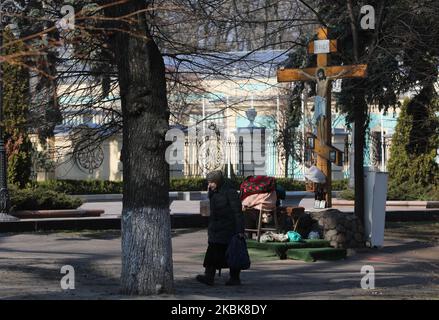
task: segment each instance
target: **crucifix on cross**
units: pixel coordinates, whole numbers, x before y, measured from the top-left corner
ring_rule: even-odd
[[[362,78],[366,77],[367,64],[336,66],[328,66],[330,52],[337,52],[337,40],[330,40],[327,36],[328,32],[327,28],[322,27],[317,29],[317,39],[308,45],[308,52],[311,54],[317,54],[317,67],[299,69],[295,68],[282,68],[277,71],[277,78],[278,82],[310,81],[311,80],[316,82],[316,93],[313,110],[314,111],[313,122],[315,134],[315,138],[320,145],[320,148],[314,148],[314,151],[317,155],[317,167],[326,175],[326,207],[332,207],[331,187],[332,173],[331,162],[333,157],[328,157],[328,150],[332,150],[337,153],[337,160],[342,152],[332,146],[331,107],[331,84],[333,80],[347,78]]]
[[[316,94],[313,107],[311,111],[315,112],[314,113],[313,118],[313,122],[320,144],[323,145],[325,137],[324,138],[325,126],[326,110],[326,106],[327,102],[326,99],[328,92],[328,86],[331,80],[340,78],[340,77],[349,71],[344,70],[333,76],[325,76],[325,68],[318,68],[316,72],[315,76],[309,74],[302,70],[297,71],[310,80],[315,81],[316,83]]]

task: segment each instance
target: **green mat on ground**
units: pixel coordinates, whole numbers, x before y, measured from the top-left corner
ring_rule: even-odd
[[[291,249],[312,248],[321,248],[330,247],[330,242],[322,239],[310,240],[307,239],[300,242],[274,242],[260,243],[255,240],[247,240],[247,245],[250,250],[250,248],[262,250],[267,250],[273,252],[281,259],[285,259],[287,258],[286,254],[287,250]]]
[[[313,262],[317,260],[338,260],[346,258],[347,253],[346,249],[332,248],[305,248],[301,249],[292,249],[288,250],[286,254],[289,259],[302,260],[308,262]]]
[[[263,250],[252,248],[248,248],[248,252],[250,257],[251,262],[264,261],[272,261],[279,260],[279,258],[275,252],[268,250]]]

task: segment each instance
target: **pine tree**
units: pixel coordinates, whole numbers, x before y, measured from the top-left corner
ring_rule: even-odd
[[[27,118],[29,110],[29,76],[27,68],[19,64],[9,61],[2,64],[3,74],[3,105],[5,133],[5,144],[7,156],[7,163],[8,183],[17,185],[22,188],[30,179],[32,162],[31,158],[32,144],[28,136],[27,123]],[[18,42],[8,46],[8,42],[15,40],[11,32],[4,32],[4,52],[5,56],[24,51],[23,44]]]
[[[403,103],[394,134],[392,138],[392,144],[388,166],[390,182],[389,185],[389,197],[394,197],[410,199],[418,199],[439,184],[439,166],[435,160],[437,149],[439,146],[439,140],[437,134],[439,119],[435,114],[433,106],[429,105],[425,100],[427,96],[425,90],[421,90],[420,93],[411,100],[407,100]]]

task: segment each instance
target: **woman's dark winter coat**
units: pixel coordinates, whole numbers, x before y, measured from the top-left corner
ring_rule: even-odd
[[[217,243],[228,244],[233,236],[238,233],[244,233],[244,217],[242,211],[242,205],[237,191],[231,186],[229,181],[224,180],[220,186],[214,191],[209,190],[210,208],[210,213],[208,229],[208,239],[209,243]]]

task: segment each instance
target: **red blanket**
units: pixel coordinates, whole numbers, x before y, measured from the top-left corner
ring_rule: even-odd
[[[241,196],[241,200],[245,199],[249,195],[261,193],[269,193],[275,190],[275,178],[266,176],[249,176],[241,183],[240,188]]]

